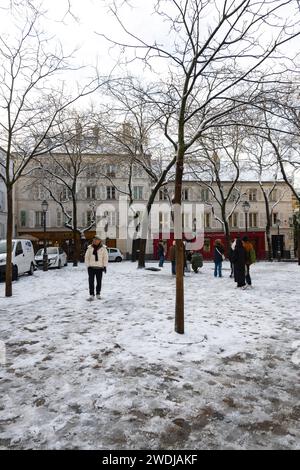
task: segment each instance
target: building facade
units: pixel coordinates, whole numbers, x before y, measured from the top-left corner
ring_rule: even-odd
[[[76,189],[77,211],[78,226],[82,228],[82,248],[86,247],[86,242],[92,239],[96,232],[103,238],[108,246],[119,248],[128,258],[139,249],[139,236],[135,228],[137,224],[136,214],[139,213],[141,220],[151,189],[151,182],[147,174],[140,165],[133,165],[130,188],[133,205],[123,202],[128,199],[129,175],[128,157],[106,154],[100,155],[86,154],[85,159],[85,167],[78,178]],[[38,175],[34,172],[19,180],[16,187],[15,200],[18,235],[30,236],[38,248],[46,237],[50,245],[61,245],[72,260],[73,238],[72,231],[65,226],[66,213],[72,216],[72,199],[66,187],[60,186],[59,200],[63,205],[64,211],[39,181]],[[238,193],[233,191],[227,205],[228,221],[232,238],[247,234],[255,246],[258,258],[263,259],[267,256],[266,229],[266,210],[264,196],[257,181],[243,181],[238,184]],[[277,256],[280,249],[280,257],[289,258],[294,256],[293,210],[292,193],[284,182],[278,182],[274,190],[274,182],[264,182],[264,188],[271,193],[269,197],[269,204],[272,211],[271,236],[273,257]],[[184,204],[202,205],[203,215],[204,244],[201,250],[205,259],[212,258],[214,241],[219,238],[225,242],[224,228],[221,222],[221,210],[212,194],[218,192],[217,185],[212,184],[213,191],[196,180],[184,181],[182,198]],[[161,212],[159,208],[158,226],[148,237],[146,252],[148,258],[156,257],[158,239],[165,239],[169,246],[174,238],[171,213],[171,203],[175,187],[170,183],[158,192],[154,204],[164,206]],[[41,203],[45,198],[49,204],[46,216],[46,234],[43,229],[43,218]],[[225,192],[230,189],[231,182],[224,181],[221,188]],[[90,225],[94,212],[96,212],[95,224],[88,230],[83,230]],[[245,213],[242,205],[246,199],[249,203],[249,211]],[[131,228],[131,237],[124,231],[124,225]],[[190,213],[183,217],[191,217]],[[124,220],[124,210],[127,214]],[[167,238],[164,234],[169,231]]]

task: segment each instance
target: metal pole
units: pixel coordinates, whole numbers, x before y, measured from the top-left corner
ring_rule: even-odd
[[[48,271],[48,258],[47,251],[46,234],[46,213],[47,212],[43,211],[43,220],[44,238],[44,245],[43,250],[44,248],[43,255],[43,271]]]
[[[245,215],[246,229],[246,235],[248,232],[248,214],[246,211]]]

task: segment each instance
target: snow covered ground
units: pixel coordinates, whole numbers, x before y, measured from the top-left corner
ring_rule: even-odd
[[[300,270],[296,263],[257,263],[252,270],[254,289],[243,291],[235,289],[226,262],[223,279],[213,279],[213,263],[207,263],[198,275],[192,274],[185,277],[186,335],[174,334],[174,304],[175,282],[168,264],[159,272],[137,270],[135,264],[125,262],[118,264],[110,264],[103,285],[103,300],[87,303],[87,276],[84,266],[35,273],[34,277],[22,277],[13,285],[14,297],[4,298],[4,283],[0,285],[0,361],[4,361],[4,345],[6,349],[6,365],[0,364],[0,448],[5,449],[241,449],[300,449],[300,388],[299,384],[300,342],[299,312]]]

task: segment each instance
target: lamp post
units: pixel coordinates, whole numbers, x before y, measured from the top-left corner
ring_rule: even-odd
[[[250,209],[250,204],[247,200],[243,202],[242,207],[245,214],[245,221],[246,231],[246,235],[248,232],[248,213]]]
[[[280,219],[277,219],[275,224],[277,227],[277,256],[278,262],[280,261],[281,257],[281,253],[280,236],[280,226],[281,222]]]
[[[41,205],[43,214],[43,223],[44,237],[43,256],[43,271],[48,271],[48,256],[47,252],[46,233],[46,213],[48,209],[48,204],[46,200],[44,200]]]

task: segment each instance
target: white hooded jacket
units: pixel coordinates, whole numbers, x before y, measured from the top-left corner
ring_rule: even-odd
[[[107,267],[108,263],[108,253],[106,248],[103,244],[102,246],[98,251],[98,261],[96,261],[95,256],[93,253],[94,249],[94,245],[89,245],[86,252],[85,257],[85,263],[87,267],[100,268],[102,268]]]

